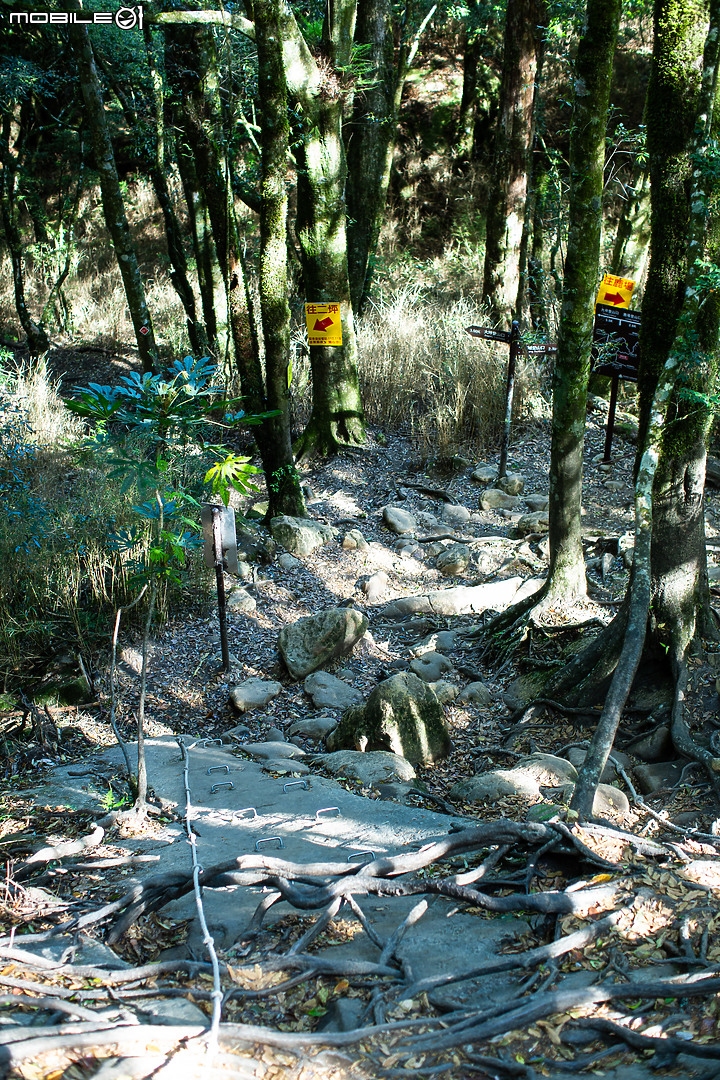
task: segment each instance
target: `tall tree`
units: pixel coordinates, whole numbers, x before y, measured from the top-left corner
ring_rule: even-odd
[[[507,0],[501,86],[490,190],[488,195],[483,296],[496,320],[504,319],[515,311],[519,285],[521,252],[526,210],[533,127],[533,109],[541,31],[540,27],[542,0]]]
[[[70,28],[71,39],[76,60],[85,113],[91,133],[96,167],[99,175],[105,220],[110,234],[123,283],[143,369],[151,372],[157,365],[157,351],[150,313],[147,306],[144,285],[128,223],[111,139],[108,128],[100,82],[86,24],[73,24]],[[73,0],[72,10],[80,10],[77,0]]]
[[[265,407],[278,413],[265,421],[258,437],[268,489],[270,518],[277,513],[304,516],[306,511],[298,475],[294,466],[291,446],[289,408],[290,332],[290,309],[288,299],[287,215],[288,205],[286,178],[289,149],[289,130],[286,81],[283,65],[280,20],[280,0],[254,0],[254,15],[258,61],[259,114],[262,173],[260,219],[261,242],[259,287],[265,358]]]
[[[347,175],[345,190],[347,205],[347,248],[351,300],[354,313],[360,314],[368,297],[377,245],[385,212],[398,124],[398,117],[404,85],[423,33],[437,9],[436,3],[431,6],[412,36],[399,29],[393,23],[393,6],[390,0],[358,0],[354,44],[359,56],[360,76],[354,92],[352,116],[346,127]],[[399,47],[395,49],[396,36],[400,38]]]
[[[572,667],[569,686],[602,673],[613,657],[617,662],[604,707],[573,798],[573,807],[585,817],[591,813],[595,789],[609,753],[627,696],[645,648],[668,658],[675,688],[671,732],[677,750],[705,765],[710,779],[718,792],[715,756],[692,740],[682,709],[687,683],[687,652],[695,636],[703,631],[717,638],[717,629],[708,617],[703,498],[707,438],[713,415],[713,394],[720,357],[720,304],[715,289],[720,238],[718,226],[718,149],[712,134],[720,54],[720,0],[712,0],[701,66],[697,63],[707,19],[703,4],[655,0],[653,69],[648,100],[648,141],[652,187],[652,255],[644,302],[639,380],[642,435],[636,465],[636,524],[633,568],[624,606],[605,634]]]

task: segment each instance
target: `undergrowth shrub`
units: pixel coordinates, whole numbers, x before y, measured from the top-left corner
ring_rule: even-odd
[[[473,339],[463,329],[482,320],[466,299],[443,305],[436,302],[424,290],[405,288],[374,304],[358,325],[359,368],[362,396],[368,421],[390,431],[402,431],[415,437],[424,456],[441,460],[463,447],[479,452],[497,443],[503,426],[508,356],[508,345]],[[541,376],[537,365],[520,357],[518,361],[513,412],[516,421],[529,416],[540,388]]]
[[[121,558],[106,549],[106,534],[119,515],[113,492],[94,470],[80,470],[72,448],[81,434],[81,424],[67,412],[42,363],[27,371],[13,367],[11,356],[0,353],[0,677],[5,687],[12,681],[29,677],[35,665],[44,662],[55,650],[86,649],[103,626],[98,613],[125,591],[127,575]]]

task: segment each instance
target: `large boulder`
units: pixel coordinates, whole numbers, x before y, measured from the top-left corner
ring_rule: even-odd
[[[334,751],[348,748],[372,751],[390,751],[403,757],[413,765],[439,760],[450,753],[451,743],[442,708],[433,690],[418,676],[410,672],[401,672],[378,684],[363,707],[348,710],[327,740],[328,749]]]
[[[325,524],[311,519],[297,518],[286,515],[271,518],[270,526],[273,538],[279,543],[291,554],[298,556],[307,556],[336,536],[336,530]]]
[[[296,679],[303,679],[312,672],[322,667],[332,659],[350,653],[357,642],[364,635],[368,625],[367,617],[356,609],[343,607],[329,609],[316,615],[303,618],[283,628],[279,633],[278,642],[279,651],[291,675]]]

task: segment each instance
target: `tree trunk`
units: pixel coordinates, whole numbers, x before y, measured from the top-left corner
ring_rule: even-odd
[[[76,59],[82,94],[93,143],[95,162],[100,178],[104,217],[112,240],[126,295],[129,310],[134,329],[143,370],[152,372],[157,364],[157,351],[150,314],[147,307],[144,286],[129,228],[111,141],[107,125],[100,84],[87,28],[83,25],[75,24],[69,28]],[[76,2],[73,10],[80,10]]]
[[[707,597],[703,503],[706,437],[713,417],[711,397],[717,373],[720,306],[706,272],[717,252],[718,224],[707,212],[712,197],[713,169],[704,168],[703,158],[717,154],[711,136],[720,51],[720,0],[712,0],[700,81],[695,64],[699,31],[705,28],[704,12],[696,9],[691,19],[686,6],[656,0],[652,87],[648,99],[651,171],[660,167],[672,191],[685,193],[674,201],[674,212],[669,219],[668,191],[652,184],[653,222],[679,248],[680,234],[684,240],[682,310],[665,353],[641,351],[640,377],[644,444],[639,446],[636,470],[636,534],[633,567],[625,603],[627,630],[609,693],[573,796],[572,806],[582,817],[591,814],[595,789],[612,746],[618,723],[643,651],[649,622],[651,649],[660,645],[669,658],[675,682],[672,731],[677,750],[704,763],[717,790],[714,756],[694,744],[684,719],[683,701],[687,680],[686,652],[697,631]],[[695,111],[684,128],[668,124],[664,109],[674,97]],[[666,269],[663,254],[653,243],[650,276],[657,296]],[[677,309],[677,287],[674,281],[665,299]],[[662,222],[656,217],[656,203],[664,207]],[[675,162],[675,169],[667,169],[668,156]]]
[[[216,256],[207,206],[201,186],[198,181],[195,165],[182,126],[182,112],[178,109],[174,114],[174,124],[176,131],[176,156],[187,209],[204,321],[210,350],[214,355],[219,356],[219,348],[215,299],[215,286]]]
[[[11,261],[16,311],[22,328],[27,337],[28,346],[31,356],[35,357],[49,350],[49,342],[43,327],[33,320],[27,306],[24,285],[24,264],[22,238],[18,226],[15,200],[16,186],[16,167],[11,148],[11,113],[6,113],[3,119],[2,144],[0,152],[3,166],[1,176],[0,203],[4,234]]]
[[[495,321],[505,320],[515,312],[519,283],[519,265],[527,196],[527,182],[532,142],[533,108],[539,39],[538,27],[539,15],[537,0],[509,0],[506,15],[502,76],[491,185],[488,198],[483,296]]]
[[[348,268],[353,312],[359,315],[367,300],[372,277],[373,264],[385,211],[397,131],[397,121],[404,84],[422,35],[436,9],[433,4],[410,41],[401,41],[396,61],[394,47],[393,6],[390,0],[358,0],[355,39],[356,46],[369,45],[369,53],[362,58],[369,66],[365,86],[355,91],[352,118],[348,126],[346,195]]]
[[[354,0],[341,0],[326,11],[323,38],[325,64],[320,67],[320,84],[313,94],[303,94],[302,127],[298,151],[297,222],[306,297],[309,302],[340,303],[343,345],[339,347],[310,346],[313,395],[311,417],[296,447],[298,457],[314,453],[331,454],[345,446],[361,444],[364,440],[364,421],[357,370],[357,347],[349,285],[346,228],[345,186],[347,168],[342,133],[344,100],[343,71],[350,64],[355,14]]]
[[[292,454],[290,430],[288,373],[290,362],[290,311],[288,296],[287,212],[288,208],[286,177],[289,148],[289,127],[287,113],[287,90],[283,65],[279,11],[280,0],[255,0],[254,9],[257,48],[262,179],[260,217],[260,298],[265,354],[266,407],[280,414],[265,421],[257,434],[268,490],[269,501],[268,518],[281,514],[306,517],[307,512]]]
[[[171,267],[170,278],[185,312],[187,330],[191,348],[196,357],[208,351],[208,342],[205,328],[198,322],[194,294],[188,278],[188,267],[185,255],[180,227],[170,193],[165,166],[164,114],[165,110],[163,83],[154,56],[150,26],[144,26],[145,47],[153,92],[153,103],[154,151],[150,164],[150,178],[163,215],[169,259]]]
[[[606,124],[613,59],[619,22],[620,0],[588,0],[585,31],[579,44],[575,72],[575,93],[570,146],[570,211],[557,356],[553,379],[553,407],[549,499],[550,574],[547,600],[584,595],[586,586],[581,530],[582,463],[586,415],[587,389],[595,298],[597,290]]]
[[[394,110],[396,75],[394,61],[393,7],[390,0],[358,0],[355,42],[369,47],[367,55],[369,85],[356,91],[347,147],[348,170],[346,188],[348,223],[348,268],[353,311],[359,315],[366,299],[372,272],[372,260],[377,244],[386,203],[392,153],[395,143],[397,117]]]

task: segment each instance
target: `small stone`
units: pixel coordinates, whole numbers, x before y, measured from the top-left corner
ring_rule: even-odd
[[[451,662],[439,652],[429,651],[411,661],[410,666],[410,670],[424,681],[430,683],[439,680],[444,672],[450,670],[452,666]]]
[[[458,703],[472,703],[482,705],[487,705],[492,703],[494,699],[492,692],[488,689],[482,681],[476,681],[467,685],[459,694],[458,699]]]
[[[500,769],[489,771],[477,776],[472,777],[453,786],[450,792],[451,799],[474,803],[486,801],[494,803],[506,796],[523,796],[527,798],[540,798],[540,787],[539,782],[520,769]]]
[[[319,708],[328,708],[345,709],[357,704],[363,699],[360,692],[349,686],[339,678],[327,672],[317,671],[307,676],[303,684],[305,692],[311,697],[315,706]]]
[[[282,691],[282,685],[278,682],[266,680],[255,677],[251,677],[231,689],[230,696],[231,703],[237,712],[241,713],[264,706]]]
[[[519,760],[516,767],[521,769],[527,774],[533,777],[544,787],[557,787],[569,782],[574,783],[577,779],[577,771],[570,761],[558,756],[547,753],[537,752]]]
[[[337,726],[337,717],[325,716],[317,716],[319,717],[305,719],[294,723],[289,729],[289,733],[294,736],[304,736],[309,739],[314,740],[321,740]]]
[[[470,510],[466,507],[460,504],[445,504],[442,511],[442,520],[448,525],[454,527],[462,527],[470,520],[471,514]]]
[[[252,577],[252,566],[246,561],[242,560],[238,560],[238,577],[242,580],[250,580]]]
[[[618,540],[617,554],[622,557],[625,568],[630,569],[632,565],[634,553],[634,545],[635,539],[634,532],[625,532]]]
[[[259,761],[268,759],[279,760],[287,758],[292,759],[304,756],[304,750],[286,741],[269,741],[260,743],[254,742],[241,744],[238,748]]]
[[[361,587],[367,599],[368,603],[375,603],[382,598],[387,588],[389,581],[387,573],[383,570],[379,570],[363,581]]]
[[[236,587],[231,590],[227,597],[227,609],[232,613],[249,614],[255,611],[257,607],[257,603],[255,599],[247,590],[242,587]]]
[[[519,500],[516,496],[509,495],[500,489],[496,488],[487,488],[480,497],[480,507],[484,510],[511,510],[516,508],[519,504]]]
[[[417,529],[417,523],[413,515],[399,507],[389,506],[385,506],[382,512],[383,522],[390,531],[400,535],[413,532]]]
[[[622,491],[626,488],[625,482],[618,480],[609,479],[604,482],[604,486],[609,490],[617,492]]]
[[[387,751],[370,751],[365,753],[353,750],[341,750],[337,752],[315,756],[315,760],[327,769],[333,776],[342,776],[358,780],[366,786],[374,786],[375,784],[396,779],[405,781],[414,779],[416,775],[414,767],[403,757]]]
[[[450,630],[439,631],[429,635],[413,649],[415,655],[419,656],[426,652],[433,651],[445,654],[452,651],[456,645],[458,637],[458,631]]]
[[[287,742],[284,731],[276,727],[270,727],[265,735],[265,742]]]
[[[520,474],[508,474],[498,479],[498,487],[507,494],[513,496],[518,496],[523,493],[525,484],[524,477]]]
[[[471,475],[471,479],[477,483],[485,485],[488,485],[494,482],[497,476],[497,469],[484,465],[480,465],[475,468]]]
[[[541,494],[530,494],[525,497],[525,502],[531,512],[540,512],[548,510],[549,502],[549,496]]]
[[[459,544],[451,544],[438,555],[436,561],[436,566],[440,573],[445,577],[456,577],[464,574],[468,567],[470,562],[470,554],[467,545]]]
[[[518,536],[525,536],[530,534],[547,532],[549,528],[549,515],[547,510],[522,515],[515,524],[515,531]]]
[[[447,704],[455,700],[459,691],[459,687],[455,684],[446,680],[437,681],[429,683],[430,689],[432,689],[441,705]]]
[[[273,537],[280,544],[291,554],[303,556],[307,556],[334,538],[336,534],[335,530],[329,526],[320,522],[304,518],[297,518],[287,515],[282,515],[271,519],[270,526]]]
[[[347,550],[357,550],[364,551],[368,550],[368,544],[361,532],[357,529],[350,529],[345,535],[342,542],[342,547]]]
[[[431,529],[437,527],[439,524],[438,519],[435,514],[424,511],[416,511],[414,515],[418,523],[425,529]]]
[[[634,769],[634,775],[643,794],[652,794],[664,789],[673,787],[679,780],[682,773],[682,766],[676,762],[657,762],[657,763],[638,766]]]
[[[286,552],[278,556],[278,564],[284,571],[291,571],[296,569],[302,565],[300,561],[292,555]]]
[[[631,742],[626,748],[629,753],[639,758],[646,763],[653,763],[665,761],[672,752],[673,746],[670,727],[666,723],[656,727],[654,731]]]

